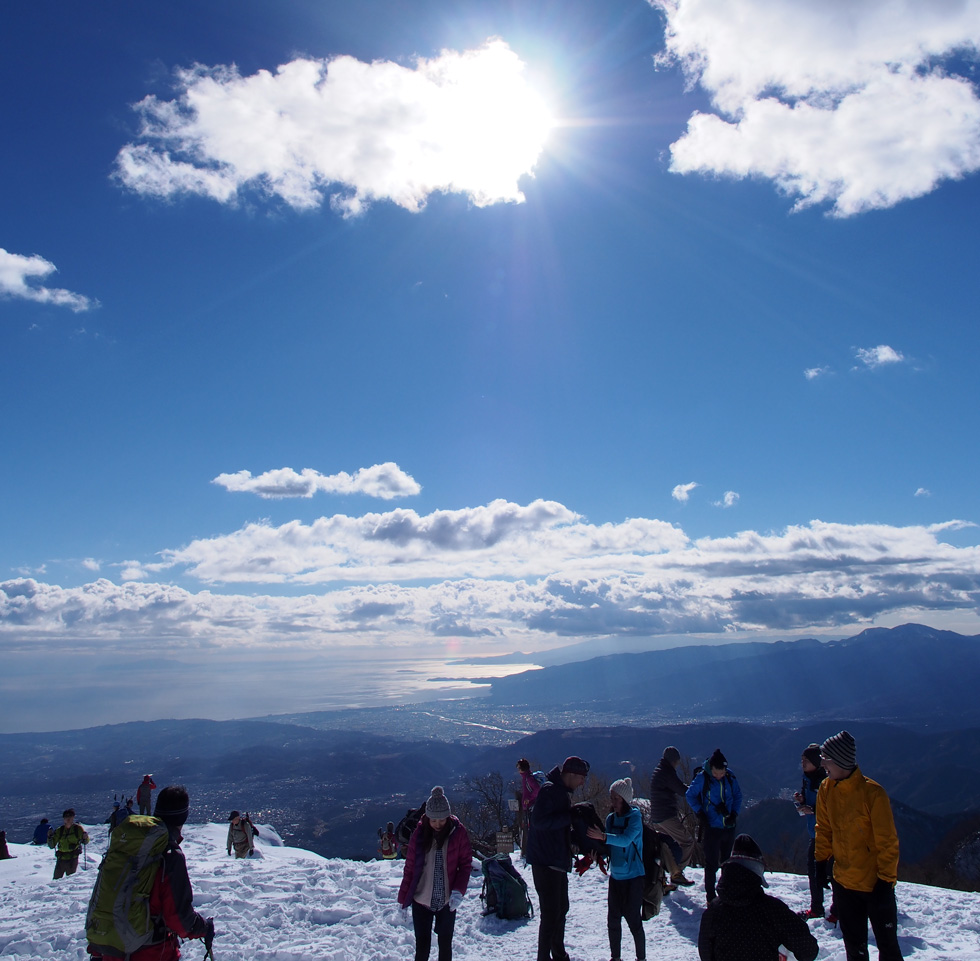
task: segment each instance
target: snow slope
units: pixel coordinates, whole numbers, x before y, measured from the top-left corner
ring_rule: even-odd
[[[303,850],[284,846],[272,828],[262,824],[254,859],[238,860],[225,855],[226,826],[222,824],[186,825],[184,845],[198,909],[204,916],[214,916],[217,933],[214,950],[216,961],[355,961],[405,961],[413,956],[414,941],[409,914],[400,910],[395,900],[403,862],[329,860]],[[15,860],[0,861],[0,959],[85,959],[84,917],[99,858],[106,845],[106,828],[92,826],[87,870],[58,882],[52,881],[53,851],[26,845],[9,845]],[[980,960],[980,895],[902,883],[898,889],[900,938],[905,958],[917,961]],[[454,958],[493,961],[534,958],[537,923],[506,922],[480,916],[480,874],[475,870],[467,897],[459,911],[454,942]],[[605,918],[605,879],[594,868],[581,878],[571,875],[571,905],[566,942],[573,961],[604,961],[609,958]],[[668,897],[660,916],[645,924],[650,961],[677,961],[697,958],[696,943],[703,896],[700,885]],[[807,906],[806,878],[776,874],[770,876],[770,891],[795,908]],[[820,959],[845,960],[838,931],[823,923],[810,925],[820,943]],[[204,954],[200,941],[184,944],[184,958],[200,959]],[[632,942],[624,929],[624,956],[632,957]],[[701,880],[701,872],[692,869],[691,876]]]

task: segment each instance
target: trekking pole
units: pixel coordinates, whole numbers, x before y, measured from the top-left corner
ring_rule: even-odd
[[[83,842],[82,846],[83,848],[83,871],[87,871],[87,844]]]
[[[214,961],[213,946],[213,940],[215,935],[213,918],[208,918],[206,924],[206,931],[204,936],[205,952],[205,961]]]

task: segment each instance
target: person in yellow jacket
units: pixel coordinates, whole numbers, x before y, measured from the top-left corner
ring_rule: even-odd
[[[897,911],[895,892],[899,854],[899,844],[889,799],[881,785],[863,775],[856,763],[856,744],[852,735],[844,730],[822,742],[820,757],[828,776],[819,787],[816,805],[815,861],[834,859],[833,874],[834,901],[848,961],[868,960],[868,925],[870,921],[877,945],[879,961],[901,961],[902,956],[897,937]]]

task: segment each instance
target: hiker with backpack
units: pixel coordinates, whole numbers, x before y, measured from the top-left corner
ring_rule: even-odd
[[[764,877],[765,866],[761,850],[753,838],[745,833],[734,839],[731,857],[722,865],[717,898],[709,904],[701,919],[698,940],[698,950],[701,961],[775,961],[786,956],[779,951],[781,945],[790,949],[797,961],[814,961],[818,952],[818,944],[803,919],[779,899],[766,894],[762,889],[769,886]]]
[[[692,809],[698,817],[704,856],[704,883],[707,903],[715,898],[715,881],[719,865],[730,857],[735,836],[737,817],[741,809],[742,793],[735,775],[728,770],[727,760],[720,749],[716,749],[696,773],[686,793],[686,798]]]
[[[519,845],[523,853],[527,842],[527,832],[530,814],[545,777],[544,772],[532,772],[530,762],[523,757],[518,760],[516,765],[521,777],[521,815],[519,841]]]
[[[566,961],[567,955],[564,944],[565,925],[569,908],[568,889],[568,876],[572,868],[571,830],[572,814],[571,794],[585,783],[590,767],[587,761],[577,756],[569,756],[560,766],[556,765],[548,774],[547,780],[541,787],[531,813],[525,856],[532,869],[533,883],[539,899],[539,926],[537,946],[537,961]]]
[[[75,823],[75,811],[70,808],[63,811],[63,825],[56,829],[49,829],[46,844],[56,852],[56,863],[52,879],[58,879],[76,872],[80,855],[83,851],[83,846],[89,843],[89,836],[80,824]]]
[[[800,790],[794,793],[794,800],[799,814],[805,818],[809,839],[807,854],[807,863],[810,897],[810,908],[800,913],[804,920],[824,919],[824,889],[830,886],[829,862],[817,861],[815,857],[816,815],[816,802],[819,786],[827,776],[821,765],[819,744],[811,743],[804,750],[801,757],[802,781]],[[835,908],[832,902],[828,919],[836,920]]]
[[[213,920],[206,920],[193,909],[193,895],[181,846],[183,826],[189,814],[189,798],[184,786],[167,786],[158,795],[154,816],[136,815],[129,818],[113,832],[107,852],[100,866],[86,916],[87,950],[94,961],[124,958],[128,961],[176,961],[180,956],[179,939],[204,939],[208,957],[214,933]]]
[[[131,812],[127,808],[122,806],[117,797],[113,804],[113,810],[104,823],[109,825],[109,834],[111,834],[114,828],[128,817]]]
[[[156,789],[156,785],[150,774],[146,774],[138,788],[136,794],[136,800],[139,807],[139,812],[142,816],[151,814],[152,800],[152,791]]]
[[[633,788],[631,778],[627,777],[616,781],[610,787],[610,801],[612,809],[606,818],[604,832],[591,827],[588,832],[589,836],[605,843],[609,851],[609,879],[607,909],[607,927],[612,961],[621,961],[622,919],[624,918],[633,937],[637,961],[645,961],[645,937],[641,916],[646,882],[643,852],[643,825],[641,811],[633,805]]]
[[[34,831],[31,844],[39,846],[46,845],[50,829],[49,819],[45,818],[41,819]]]
[[[691,862],[696,842],[688,823],[680,817],[679,798],[685,798],[687,787],[676,772],[682,759],[679,750],[673,746],[667,746],[651,777],[650,798],[650,818],[658,832],[665,835],[663,848],[665,863],[670,875],[670,884],[676,887],[689,887],[695,883],[684,875],[684,870]]]
[[[899,856],[899,843],[889,799],[883,787],[863,774],[857,764],[855,739],[844,729],[821,744],[821,761],[829,776],[821,783],[817,796],[815,857],[819,862],[834,858],[832,883],[835,905],[848,961],[868,958],[868,923],[873,928],[880,961],[901,961],[902,955],[897,935],[897,908],[895,894]]]
[[[254,838],[255,831],[250,819],[247,815],[243,818],[237,810],[233,810],[229,816],[229,826],[227,838],[227,852],[229,856],[234,848],[236,859],[250,857],[254,854]]]
[[[465,894],[472,870],[473,851],[466,828],[452,813],[450,803],[441,786],[435,786],[425,804],[425,813],[420,817],[407,849],[403,876],[397,899],[403,910],[411,908],[416,944],[415,961],[428,961],[434,927],[438,943],[438,961],[452,961],[452,942],[457,910]]]

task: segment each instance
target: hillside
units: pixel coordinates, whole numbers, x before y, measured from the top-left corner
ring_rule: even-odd
[[[304,850],[282,846],[273,828],[263,823],[254,860],[238,861],[225,855],[225,825],[188,824],[184,846],[198,911],[216,919],[215,957],[220,961],[304,961],[308,959],[402,961],[413,954],[414,943],[410,917],[399,909],[395,899],[403,862],[328,860]],[[56,956],[67,961],[87,961],[82,924],[97,865],[95,856],[105,848],[105,828],[93,827],[89,868],[59,882],[51,881],[52,855],[48,850],[13,844],[14,860],[0,862],[0,955],[7,961],[27,961]],[[910,884],[898,885],[899,938],[906,957],[929,961],[977,957],[980,951],[976,920],[976,896]],[[533,957],[538,925],[480,917],[479,874],[474,875],[457,919],[453,954],[460,961],[503,961]],[[570,881],[571,908],[566,939],[573,960],[608,958],[606,934],[606,880],[594,869]],[[671,895],[659,916],[644,924],[651,955],[662,961],[686,961],[695,956],[702,895],[699,886]],[[769,891],[797,908],[807,900],[805,877],[771,874]],[[820,944],[820,961],[845,961],[838,929],[816,922],[811,927]],[[199,946],[185,944],[185,957],[199,957]],[[700,870],[690,872],[700,882]]]
[[[602,703],[624,715],[636,714],[671,721],[753,718],[758,721],[803,723],[824,718],[842,717],[956,728],[980,725],[980,703],[974,695],[980,672],[980,638],[908,623],[892,629],[872,628],[845,640],[826,642],[810,639],[769,643],[745,642],[712,646],[679,647],[664,651],[611,655],[493,679],[490,703],[564,707],[587,702],[594,711]]]

